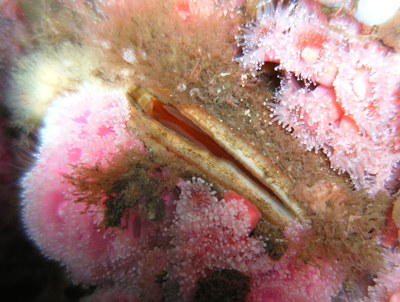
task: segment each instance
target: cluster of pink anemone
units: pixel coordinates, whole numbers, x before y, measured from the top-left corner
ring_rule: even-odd
[[[61,261],[69,270],[73,279],[78,283],[91,284],[118,284],[127,286],[135,283],[141,272],[125,266],[127,262],[139,262],[143,257],[143,247],[147,247],[146,236],[134,238],[131,223],[137,214],[133,212],[127,223],[129,227],[124,229],[116,228],[105,229],[102,225],[103,215],[101,203],[89,207],[84,203],[77,203],[76,188],[65,179],[64,175],[73,175],[73,165],[85,165],[92,168],[97,162],[100,169],[105,168],[112,162],[113,157],[123,149],[134,149],[142,152],[143,144],[127,132],[125,123],[129,118],[129,109],[122,91],[104,89],[98,86],[86,85],[79,92],[65,95],[54,100],[44,121],[44,126],[40,133],[41,145],[35,165],[23,180],[23,219],[28,235],[48,257]],[[149,232],[155,227],[150,222],[142,224],[142,234]],[[104,197],[99,195],[99,200]]]
[[[307,265],[298,261],[297,254],[308,229],[296,222],[291,223],[285,230],[285,237],[290,240],[288,251],[279,261],[273,261],[266,253],[264,248],[265,244],[258,238],[249,236],[261,216],[255,207],[244,198],[232,192],[226,192],[222,200],[217,199],[209,186],[200,179],[193,179],[193,181],[184,183],[181,189],[180,199],[176,203],[176,213],[174,223],[168,233],[174,237],[173,243],[174,248],[168,251],[168,260],[167,268],[168,276],[180,285],[179,301],[191,301],[197,288],[196,284],[199,277],[205,277],[207,271],[218,269],[233,269],[243,273],[251,278],[251,290],[245,301],[327,301],[336,294],[343,279],[339,265],[322,260],[318,260],[316,265]]]
[[[257,75],[264,62],[274,62],[282,75],[282,86],[277,95],[277,102],[272,105],[272,123],[276,121],[293,133],[308,150],[323,150],[329,158],[333,169],[349,174],[358,188],[366,188],[372,193],[386,188],[388,180],[392,178],[397,163],[400,159],[400,141],[398,137],[400,127],[400,102],[399,98],[400,66],[400,55],[374,39],[361,33],[362,25],[346,16],[335,16],[328,21],[320,13],[318,7],[308,0],[285,8],[279,5],[275,8],[271,2],[266,3],[259,8],[256,21],[242,28],[242,35],[238,37],[239,44],[243,49],[244,55],[238,59],[242,67]]]

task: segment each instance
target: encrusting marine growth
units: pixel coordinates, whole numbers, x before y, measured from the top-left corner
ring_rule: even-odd
[[[30,53],[17,64],[8,102],[14,114],[14,124],[25,132],[40,126],[40,144],[35,164],[22,180],[22,219],[28,235],[46,256],[61,262],[66,268],[74,282],[97,288],[81,301],[391,301],[400,295],[399,259],[397,254],[399,217],[398,179],[400,104],[399,96],[400,68],[399,54],[376,39],[375,33],[351,17],[354,6],[343,5],[326,16],[318,1],[216,1],[212,0],[52,1],[44,12],[29,9],[29,0],[22,0],[21,5],[32,27]],[[74,20],[74,27],[66,26],[68,19]]]

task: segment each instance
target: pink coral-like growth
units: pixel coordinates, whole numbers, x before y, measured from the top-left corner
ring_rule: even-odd
[[[205,277],[207,270],[222,269],[235,269],[244,273],[248,273],[262,266],[264,249],[261,241],[247,237],[257,221],[253,217],[260,217],[259,212],[242,197],[228,193],[225,199],[218,201],[211,189],[200,179],[194,179],[193,183],[189,182],[183,184],[180,198],[176,203],[176,219],[169,232],[175,238],[172,242],[175,247],[168,251],[169,264],[167,267],[168,277],[178,282],[180,289],[180,300],[189,301],[193,298],[197,280],[201,277]],[[256,211],[258,213],[249,215],[252,211]]]
[[[339,265],[320,260],[316,266],[298,264],[296,256],[307,230],[297,222],[289,225],[286,230],[286,237],[292,241],[286,254],[278,261],[271,260],[265,251],[263,242],[257,238],[253,238],[249,235],[259,217],[258,211],[242,197],[230,192],[226,193],[223,199],[218,201],[210,186],[205,184],[201,179],[194,179],[193,182],[187,182],[181,187],[182,192],[177,204],[175,221],[168,233],[174,237],[173,243],[174,248],[168,251],[168,263],[167,268],[168,278],[175,280],[179,289],[179,301],[191,301],[196,289],[196,283],[199,277],[205,277],[209,270],[235,269],[251,277],[252,282],[251,287],[252,291],[247,297],[246,301],[328,301],[330,297],[336,293],[342,280]]]
[[[335,16],[328,22],[324,21],[316,7],[310,2],[306,1],[296,6],[292,5],[285,9],[279,4],[274,11],[273,2],[268,2],[259,8],[256,21],[242,29],[243,35],[238,37],[239,45],[243,47],[244,55],[238,60],[244,68],[250,69],[255,75],[257,69],[265,62],[279,62],[277,68],[285,73],[281,89],[277,95],[277,104],[271,104],[274,117],[271,122],[277,121],[285,127],[291,130],[309,150],[323,150],[330,159],[332,168],[349,173],[358,188],[368,188],[370,193],[374,193],[381,189],[386,189],[386,184],[400,159],[398,135],[399,131],[400,115],[399,85],[400,81],[400,54],[391,53],[390,48],[383,46],[376,40],[358,39],[361,35],[359,23],[346,17]],[[298,81],[305,82],[305,88],[300,88]]]
[[[127,229],[111,228],[105,229],[101,224],[103,220],[103,214],[100,206],[91,206],[87,209],[85,203],[75,203],[74,187],[64,179],[63,175],[73,173],[71,165],[80,163],[91,167],[98,161],[103,168],[122,149],[135,149],[142,153],[143,143],[127,132],[125,123],[130,117],[129,109],[122,91],[108,90],[98,86],[87,85],[80,88],[78,92],[65,95],[54,100],[48,111],[44,127],[41,131],[42,145],[37,156],[37,162],[33,170],[26,175],[22,183],[24,189],[23,198],[23,218],[28,234],[48,257],[59,260],[67,267],[76,282],[87,284],[109,285],[118,284],[135,288],[145,268],[136,266],[143,257],[143,249],[147,248],[148,234],[156,227],[149,222],[144,221],[141,226],[141,238],[134,238],[133,221],[137,214],[133,211],[130,216]],[[161,271],[166,259],[164,251],[156,249],[148,252],[156,254],[152,276]]]
[[[339,263],[330,263],[324,260],[315,259],[317,262],[312,265],[302,263],[296,256],[300,249],[305,236],[307,236],[307,227],[301,225],[297,222],[292,222],[286,228],[284,233],[286,238],[290,239],[290,244],[286,253],[279,261],[270,263],[271,267],[267,270],[260,270],[253,273],[252,292],[250,297],[250,301],[261,301],[266,302],[279,301],[330,301],[331,297],[336,294],[343,280],[343,276],[340,271],[340,267]]]
[[[383,268],[381,268],[374,279],[376,285],[368,287],[369,294],[369,298],[366,298],[365,301],[378,302],[384,302],[388,301],[393,302],[399,301],[400,295],[400,255],[398,251],[392,252],[387,250],[384,255],[385,264]]]

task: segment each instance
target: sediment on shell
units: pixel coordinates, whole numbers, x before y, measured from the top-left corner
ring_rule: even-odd
[[[189,164],[195,166],[199,171],[218,184],[227,189],[235,192],[245,197],[257,207],[265,218],[274,224],[283,227],[295,217],[275,198],[250,179],[249,177],[232,163],[226,160],[217,157],[213,155],[208,151],[192,143],[141,112],[134,104],[131,104],[133,118],[127,124],[128,128],[141,138],[147,145],[160,144],[170,152],[181,158]],[[135,130],[140,128],[140,132]]]
[[[280,200],[298,219],[303,220],[305,214],[295,197],[291,196],[290,192],[292,192],[295,186],[294,181],[278,166],[269,158],[261,153],[258,149],[249,142],[242,138],[232,129],[214,116],[198,105],[177,105],[172,98],[151,90],[151,94],[142,87],[133,85],[128,93],[138,107],[145,112],[151,111],[154,102],[161,102],[176,109],[182,115],[192,122],[210,137],[248,171],[265,186],[275,194]]]
[[[297,201],[290,197],[290,193],[294,188],[295,185],[292,179],[279,167],[272,162],[272,160],[262,154],[257,148],[252,146],[249,142],[243,139],[225,124],[199,106],[189,105],[191,106],[179,106],[179,111],[186,117],[192,121],[205,132],[210,136],[222,147],[238,161],[277,196],[287,208],[289,208],[299,219],[304,220],[304,211],[299,205]]]

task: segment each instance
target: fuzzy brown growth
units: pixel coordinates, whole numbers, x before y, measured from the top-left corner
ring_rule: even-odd
[[[162,195],[161,189],[167,189],[160,179],[161,168],[157,168],[145,161],[138,161],[129,168],[129,172],[121,176],[121,179],[113,183],[106,194],[108,198],[105,202],[104,225],[107,227],[120,225],[120,221],[127,209],[138,209],[142,215],[151,221],[162,221],[165,216],[165,204],[161,201]],[[151,176],[152,172],[155,175]]]
[[[396,11],[398,12],[391,18],[379,27],[378,31],[378,35],[379,39],[381,39],[383,43],[391,47],[393,47],[396,52],[400,52],[400,11]]]
[[[287,249],[288,241],[284,236],[281,228],[277,226],[272,225],[272,224],[265,220],[261,219],[258,223],[254,231],[254,237],[256,238],[261,237],[262,241],[266,244],[265,249],[267,253],[271,258],[276,261],[280,259],[285,253]]]
[[[376,272],[383,263],[382,252],[382,246],[372,239],[375,236],[380,233],[386,224],[387,213],[394,199],[381,192],[374,198],[368,197],[366,193],[362,191],[357,192],[349,192],[344,200],[339,204],[329,201],[327,203],[327,210],[317,216],[310,217],[311,221],[311,229],[309,234],[305,238],[302,250],[298,255],[301,260],[306,263],[313,263],[313,257],[323,258],[332,261],[338,260],[345,274],[351,278],[358,278],[366,271]]]
[[[392,218],[394,222],[398,229],[400,229],[400,197],[397,193],[395,198],[392,213]],[[398,231],[398,239],[400,242],[400,231]]]
[[[74,166],[74,172],[70,175],[64,175],[64,178],[75,187],[76,202],[85,202],[88,206],[93,204],[102,206],[100,201],[106,199],[103,203],[104,207],[104,218],[103,225],[106,227],[121,227],[121,219],[125,214],[129,214],[128,209],[134,209],[138,211],[141,216],[151,221],[156,222],[162,221],[165,217],[165,203],[161,200],[165,193],[172,191],[178,181],[179,176],[178,173],[185,170],[177,160],[167,156],[163,157],[158,157],[151,151],[143,155],[131,151],[127,152],[121,151],[121,155],[114,157],[105,168],[98,163],[91,167],[85,166]],[[162,176],[163,170],[168,171],[168,177]]]
[[[161,89],[175,94],[175,100],[184,99],[186,93],[180,98],[180,93],[177,89],[178,84],[185,84],[188,92],[193,87],[207,85],[210,76],[226,71],[227,67],[232,66],[232,56],[234,51],[236,24],[237,16],[221,17],[219,12],[213,13],[209,16],[188,16],[185,20],[176,13],[176,3],[172,1],[149,1],[126,2],[126,7],[120,8],[116,5],[105,12],[105,18],[100,22],[92,25],[99,38],[98,43],[104,40],[109,41],[110,45],[108,49],[100,48],[108,67],[114,70],[118,68],[132,68],[123,58],[122,53],[125,48],[131,50],[135,56],[134,71],[134,82],[155,89]],[[88,43],[92,43],[94,37],[88,36]]]
[[[84,17],[78,10],[76,6],[70,5],[61,1],[51,0],[42,1],[28,0],[22,0],[17,2],[23,11],[25,19],[28,25],[26,28],[29,32],[28,34],[29,38],[24,44],[25,48],[30,51],[44,50],[49,49],[49,46],[56,48],[66,42],[70,42],[77,44],[81,42],[81,39],[77,32],[82,30]],[[88,15],[94,15],[93,11],[87,10]]]

